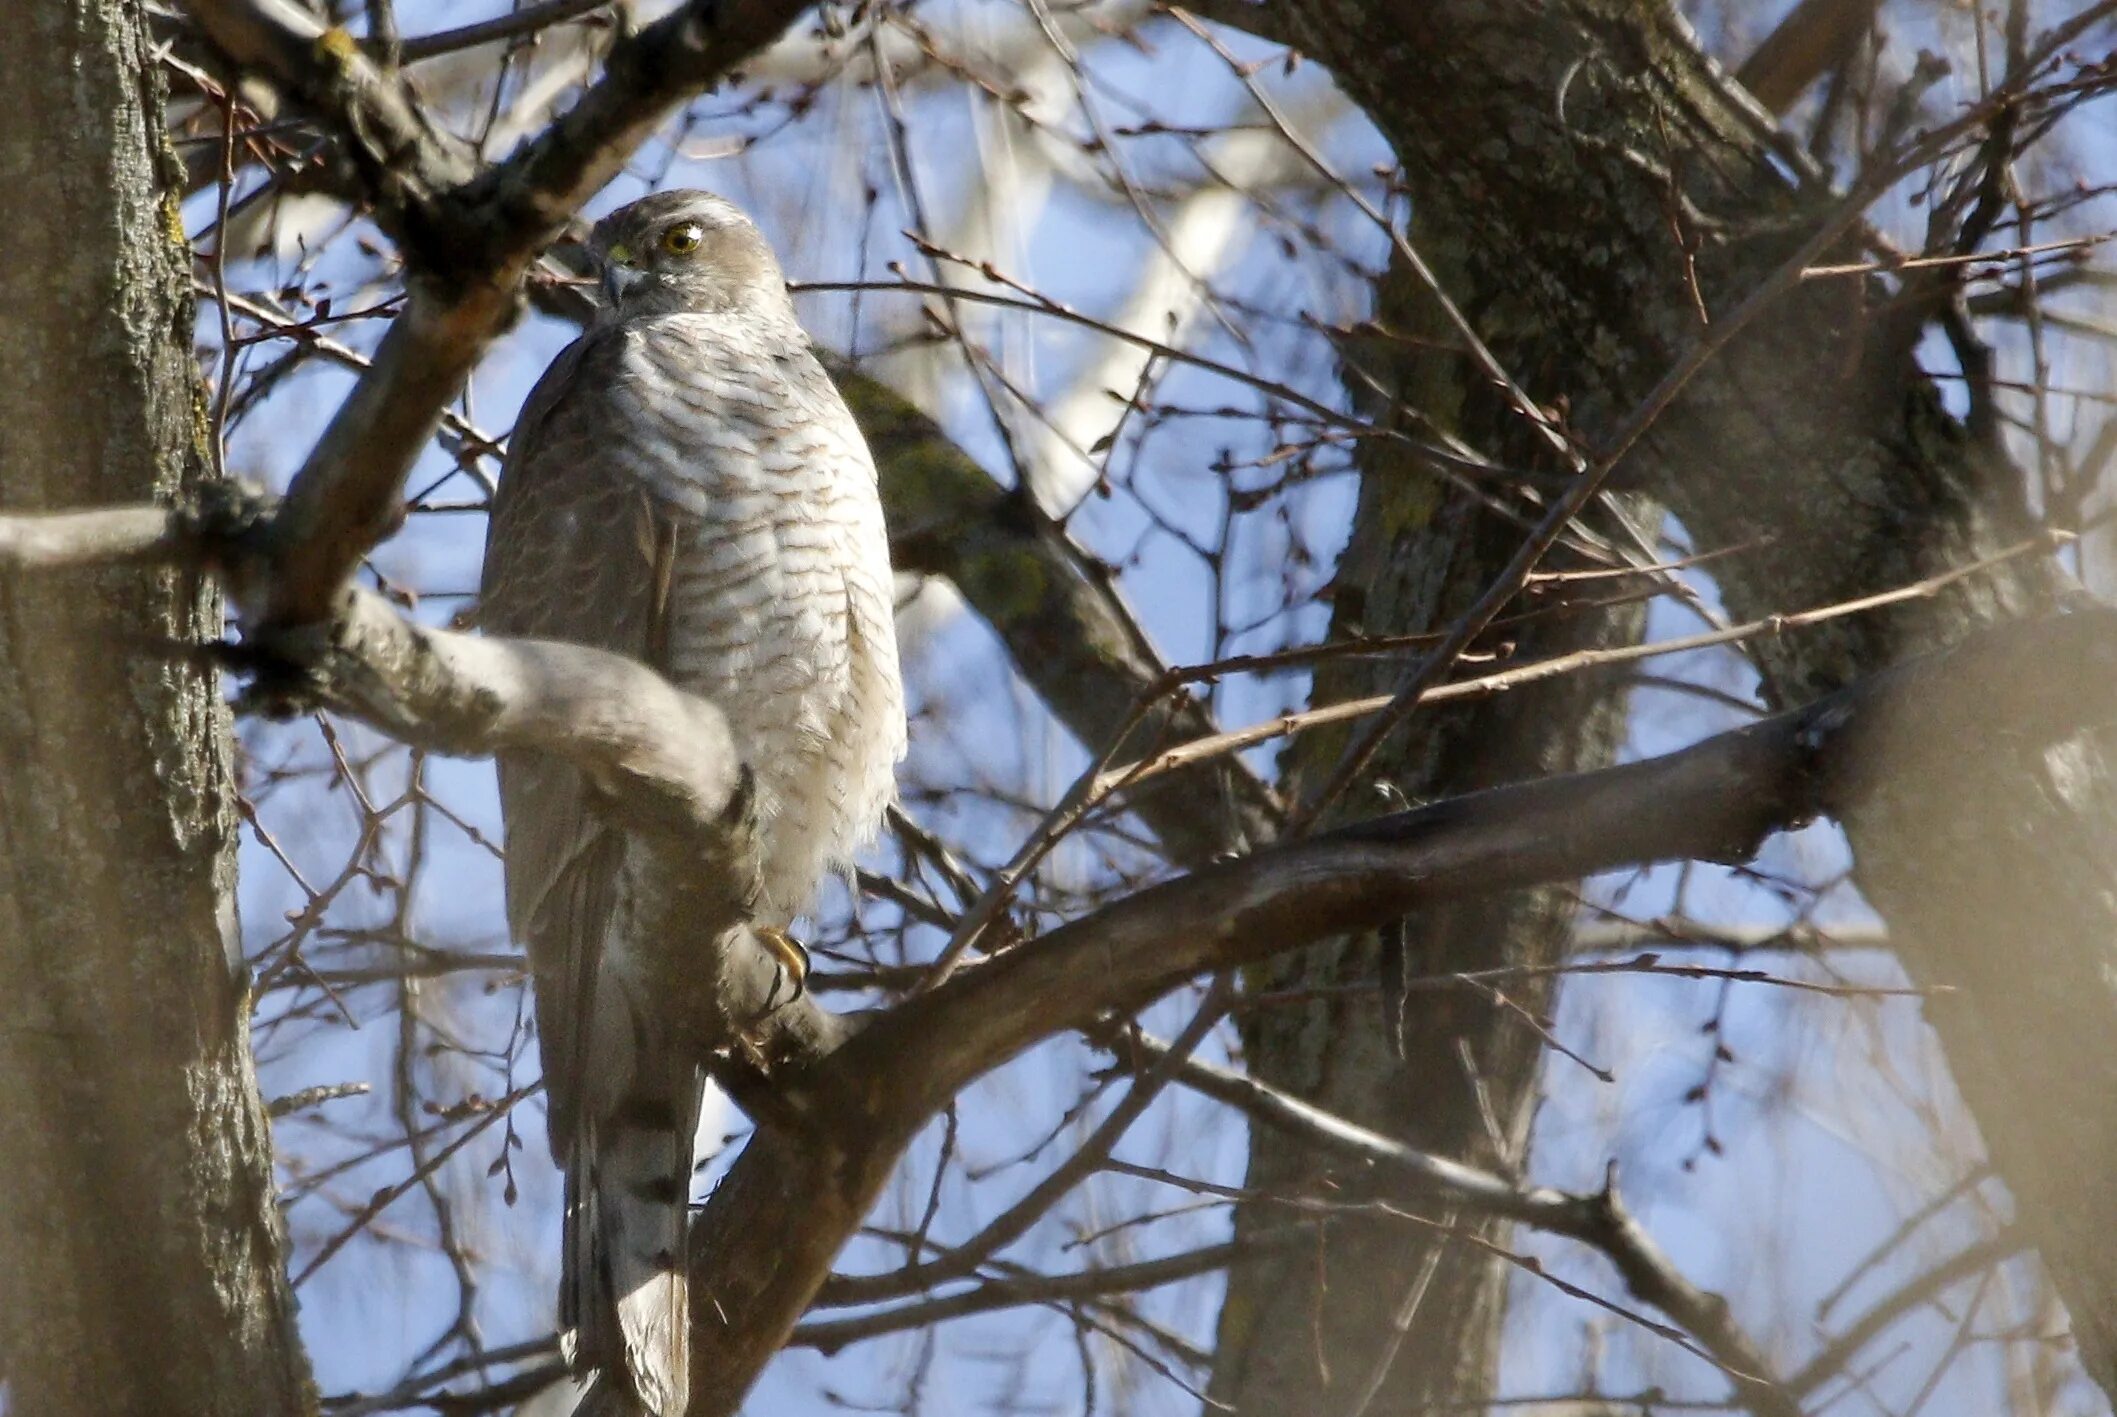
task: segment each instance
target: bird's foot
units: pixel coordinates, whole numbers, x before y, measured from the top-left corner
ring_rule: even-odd
[[[280,722],[312,713],[328,704],[330,681],[325,665],[329,647],[327,634],[310,627],[303,630],[254,634],[239,642],[220,641],[209,647],[209,655],[220,670],[247,679],[232,705],[238,716],[261,716]]]
[[[769,1014],[782,1004],[779,998],[779,985],[782,979],[791,981],[793,994],[784,1002],[789,1003],[799,1000],[806,993],[806,981],[810,966],[810,957],[806,947],[780,927],[764,926],[755,930],[759,939],[775,958],[775,975],[773,987],[769,995],[765,1012]]]

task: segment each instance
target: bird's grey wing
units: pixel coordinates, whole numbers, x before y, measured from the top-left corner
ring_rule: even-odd
[[[630,472],[608,395],[623,348],[615,330],[586,335],[557,358],[523,406],[492,508],[478,622],[487,633],[558,640],[610,650],[654,664],[665,634],[669,559],[678,529],[667,511]],[[589,787],[573,768],[544,756],[509,754],[498,763],[507,852],[506,888],[509,929],[531,952],[552,1145],[562,1164],[574,1133],[603,934],[615,908],[623,839],[592,812]]]
[[[655,1414],[681,1413],[687,1400],[686,1284],[682,1266],[686,1200],[702,1081],[689,1056],[660,1046],[651,1000],[628,993],[618,951],[629,951],[623,833],[594,814],[590,786],[566,764],[533,755],[501,755],[500,786],[506,827],[508,912],[511,930],[532,956],[552,1151],[567,1175],[559,1316],[578,1362],[596,1370],[621,1411],[632,1396]],[[588,334],[557,359],[524,406],[492,510],[479,620],[489,633],[552,639],[607,649],[664,668],[672,563],[686,517],[652,494],[627,434],[639,431],[624,367],[627,335],[615,328]]]

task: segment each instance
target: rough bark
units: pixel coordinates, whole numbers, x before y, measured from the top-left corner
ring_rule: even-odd
[[[1220,1320],[1213,1395],[1248,1412],[1406,1413],[1491,1390],[1506,1276],[1472,1246],[1435,1244],[1431,1232],[1388,1220],[1340,1222],[1321,1230],[1317,1242],[1236,1271]],[[1467,989],[1344,999],[1253,1015],[1245,1028],[1246,1059],[1258,1077],[1417,1147],[1513,1173],[1521,1167],[1540,1070],[1541,1042],[1518,1015]],[[1355,525],[1335,581],[1334,634],[1404,634],[1443,628],[1478,596],[1518,546],[1522,531],[1385,440],[1365,441]],[[1383,750],[1374,775],[1413,801],[1602,765],[1622,732],[1621,704],[1592,676],[1489,702],[1423,712]],[[1415,410],[1433,425],[1528,465],[1536,461],[1517,417],[1452,353],[1453,336],[1419,284],[1399,265],[1379,288],[1375,319],[1398,337],[1348,351],[1348,385],[1362,401]],[[1404,922],[1401,969],[1420,976],[1495,965],[1548,965],[1560,956],[1574,911],[1565,892],[1546,890],[1422,911]],[[1381,982],[1379,941],[1371,935],[1274,964],[1260,982],[1271,989]],[[1641,616],[1626,609],[1552,620],[1511,636],[1533,658],[1637,637]],[[1270,1131],[1253,1132],[1248,1185],[1273,1191],[1297,1184],[1324,1163],[1314,1152]],[[1316,676],[1317,704],[1388,692],[1401,664],[1371,660],[1330,666]],[[1291,797],[1327,778],[1356,726],[1309,736],[1288,763]],[[1279,1222],[1269,1206],[1242,1212],[1238,1235]],[[1545,1008],[1547,986],[1510,991],[1533,1013]],[[1505,1222],[1485,1217],[1464,1223],[1492,1237]],[[1428,260],[1454,255],[1447,243],[1428,240]],[[1366,816],[1386,805],[1379,796],[1352,807]],[[1391,1043],[1401,1023],[1401,1058]]]
[[[1698,332],[1697,302],[1724,311],[1790,250],[1833,196],[1792,185],[1769,149],[1761,116],[1713,74],[1663,7],[1624,0],[1443,0],[1415,7],[1343,0],[1283,15],[1293,40],[1332,69],[1398,151],[1421,218],[1464,236],[1469,290],[1503,292],[1485,310],[1487,325],[1525,332],[1532,388],[1543,398],[1569,397],[1573,422],[1590,438],[1612,426]],[[2092,744],[2059,744],[2028,765],[1985,744],[1903,739],[1888,754],[1897,783],[1846,816],[1861,887],[1881,911],[1915,976],[1956,990],[1929,1011],[1972,1108],[2066,1299],[2089,1375],[2117,1389],[2117,1256],[2105,1241],[2117,1192],[2117,1134],[2106,1102],[2117,1079],[2117,975],[2109,966],[2117,925],[2117,787]],[[1663,421],[1628,473],[1664,496],[1705,548],[1772,540],[1714,568],[1729,608],[1742,617],[1832,603],[1990,554],[2023,535],[2019,474],[1949,418],[1912,356],[1925,311],[1876,303],[1872,286],[1847,280],[1805,283],[1726,352]],[[2026,558],[1938,595],[1773,643],[1761,655],[1773,698],[1798,703],[1877,666],[2045,604],[2060,592],[2051,566]]]
[[[233,903],[235,827],[225,714],[214,679],[166,650],[220,633],[220,601],[189,576],[139,568],[13,576],[0,583],[0,998],[0,1338],[11,1410],[39,1414],[280,1414],[314,1410],[285,1278],[268,1131],[247,1048],[248,1006]],[[0,7],[0,181],[11,215],[0,227],[0,319],[12,351],[0,390],[0,496],[10,510],[170,498],[204,477],[203,422],[189,349],[193,314],[172,161],[161,132],[159,81],[137,3],[74,0]]]

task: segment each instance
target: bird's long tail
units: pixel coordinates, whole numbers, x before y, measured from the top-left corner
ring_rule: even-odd
[[[599,1417],[645,1412],[660,1417],[681,1417],[688,1404],[688,1310],[685,1262],[689,1188],[703,1081],[694,1066],[645,1066],[616,1107],[600,1116],[580,1118],[566,1181],[564,1259],[561,1287],[561,1325],[574,1336],[576,1366],[596,1370],[596,1381],[577,1411]]]

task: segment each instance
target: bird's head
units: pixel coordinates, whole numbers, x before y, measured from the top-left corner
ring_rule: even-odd
[[[747,309],[769,314],[789,310],[784,279],[766,240],[742,210],[719,196],[694,189],[653,194],[614,211],[596,224],[588,243],[601,269],[605,318]]]

